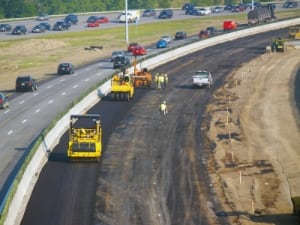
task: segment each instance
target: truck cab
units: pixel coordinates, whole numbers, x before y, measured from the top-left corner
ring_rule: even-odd
[[[226,20],[228,21],[224,21],[223,24],[223,30],[225,31],[236,30],[237,28],[237,24],[236,22],[231,20]]]

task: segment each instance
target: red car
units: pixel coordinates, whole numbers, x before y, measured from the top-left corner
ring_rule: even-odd
[[[141,55],[146,55],[147,53],[146,47],[145,49],[143,46],[139,45],[137,46],[136,46],[132,52],[132,53],[134,56]]]
[[[128,47],[128,51],[131,52],[133,51],[136,46],[138,46],[138,43],[130,43]]]
[[[199,39],[202,39],[210,37],[209,36],[209,34],[207,30],[201,30],[198,35]]]
[[[99,27],[99,22],[97,21],[91,21],[93,22],[88,22],[87,25],[87,27]]]
[[[98,18],[98,22],[101,23],[108,23],[109,21],[110,20],[106,17],[102,16]]]

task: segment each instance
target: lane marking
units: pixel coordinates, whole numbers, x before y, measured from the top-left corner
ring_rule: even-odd
[[[53,102],[53,100],[51,100],[47,103],[50,104],[54,103]]]
[[[39,109],[38,108],[35,112],[36,113],[38,113],[42,110]]]
[[[59,80],[62,82],[65,81],[65,78]]]
[[[40,93],[36,92],[32,95],[35,96],[40,95],[38,94]]]
[[[83,80],[86,82],[90,80],[88,77],[87,79]]]
[[[11,111],[9,109],[5,111],[4,114],[6,114]]]
[[[27,122],[27,119],[24,119],[22,122],[23,124]]]
[[[79,85],[74,85],[73,87],[74,89],[79,87]]]
[[[13,132],[13,130],[11,130],[6,134],[11,135]]]
[[[20,106],[22,103],[23,105],[25,101],[23,100],[20,102],[19,101]]]
[[[50,85],[46,87],[49,89],[52,88],[52,85]]]
[[[60,94],[63,96],[66,95],[66,92],[64,92]]]

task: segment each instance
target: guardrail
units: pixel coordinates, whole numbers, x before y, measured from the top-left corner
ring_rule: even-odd
[[[51,124],[39,137],[24,162],[7,195],[2,218],[0,218],[0,225],[16,225],[20,223],[34,186],[38,179],[39,174],[48,159],[49,154],[57,143],[59,139],[67,129],[69,124],[69,116],[72,114],[78,114],[86,112],[88,109],[102,99],[100,98],[110,92],[111,86],[110,79],[98,84],[83,94],[81,98],[75,103],[71,104],[67,110],[55,120],[55,124]],[[228,33],[201,41],[192,43],[161,54],[143,61],[143,66],[152,69],[175,59],[211,46],[251,35],[276,29],[278,29],[300,24],[300,18],[274,23]],[[130,71],[134,70],[131,66]]]

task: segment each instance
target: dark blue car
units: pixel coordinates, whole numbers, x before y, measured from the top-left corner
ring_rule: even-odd
[[[156,44],[156,48],[165,48],[169,47],[169,45],[167,41],[163,39],[159,39],[161,40],[158,40]]]

